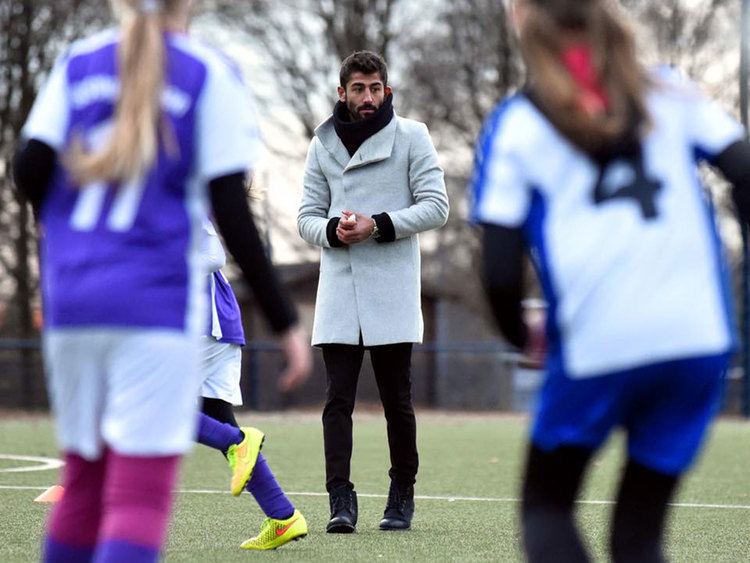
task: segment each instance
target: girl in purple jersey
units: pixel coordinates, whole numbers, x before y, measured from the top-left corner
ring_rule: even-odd
[[[45,309],[44,354],[59,443],[66,460],[63,481],[67,493],[49,517],[44,549],[45,561],[156,561],[165,539],[179,463],[195,437],[199,388],[199,338],[205,326],[205,270],[200,256],[203,221],[211,209],[221,233],[273,327],[281,336],[288,363],[285,379],[292,384],[304,378],[310,367],[309,345],[263,251],[243,190],[246,173],[255,166],[259,142],[256,123],[240,79],[223,57],[186,37],[191,0],[122,0],[116,3],[122,15],[122,27],[73,43],[56,64],[30,114],[14,164],[15,181],[34,206],[44,232],[41,247],[42,286]],[[249,479],[254,455],[247,446],[237,455]]]

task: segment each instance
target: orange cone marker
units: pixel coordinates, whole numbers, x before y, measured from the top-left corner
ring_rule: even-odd
[[[55,485],[50,487],[37,497],[34,500],[34,502],[43,503],[49,503],[53,504],[58,502],[62,499],[64,492],[64,487],[59,485]]]

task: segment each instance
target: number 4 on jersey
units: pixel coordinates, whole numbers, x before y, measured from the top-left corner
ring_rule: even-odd
[[[594,204],[600,205],[612,200],[627,198],[631,198],[639,204],[643,218],[647,220],[654,220],[658,215],[655,200],[656,193],[663,187],[662,182],[648,177],[645,170],[642,155],[638,154],[633,156],[617,158],[601,165],[598,179],[593,194]]]

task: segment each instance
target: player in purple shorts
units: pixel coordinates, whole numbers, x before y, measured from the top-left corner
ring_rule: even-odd
[[[44,355],[59,444],[66,462],[62,480],[66,493],[49,518],[44,548],[44,561],[156,561],[164,544],[180,458],[193,445],[198,417],[200,338],[205,329],[207,274],[201,253],[204,240],[203,221],[212,214],[229,250],[252,287],[288,358],[288,380],[300,380],[310,367],[309,347],[291,303],[284,295],[263,250],[245,197],[245,176],[256,164],[260,143],[251,102],[238,75],[223,56],[186,36],[191,0],[120,0],[122,26],[71,44],[57,62],[30,113],[14,163],[15,182],[35,207],[43,232],[40,249],[45,320]],[[244,467],[254,453],[247,446],[237,453]]]
[[[254,428],[239,428],[231,407],[243,404],[240,388],[241,362],[241,348],[245,343],[240,309],[230,285],[221,271],[226,261],[224,250],[212,224],[207,220],[204,226],[207,235],[204,253],[210,274],[208,291],[210,304],[208,334],[202,338],[202,364],[203,382],[201,387],[202,411],[199,420],[197,441],[225,453],[232,464],[237,450],[244,447],[243,442],[262,442],[262,433]],[[266,515],[259,534],[241,544],[242,549],[257,550],[273,549],[307,535],[308,528],[304,517],[289,500],[276,480],[264,456],[258,452],[249,480],[243,476],[233,484],[233,492],[238,495],[244,487],[252,494]],[[280,380],[280,388],[284,392],[299,383],[299,378],[292,380],[287,372]],[[255,286],[267,284],[270,280],[258,280]],[[236,471],[232,478],[238,479]]]
[[[636,58],[636,45],[615,3],[608,0],[515,0],[512,13],[528,73],[527,87],[502,102],[488,119],[478,142],[474,182],[474,220],[484,226],[484,273],[492,309],[507,340],[521,348],[544,349],[522,319],[524,252],[531,254],[547,303],[546,339],[547,343],[546,378],[537,406],[523,484],[522,521],[524,547],[530,562],[588,561],[589,556],[574,521],[573,508],[584,474],[593,456],[616,427],[625,431],[628,449],[610,529],[610,552],[615,562],[663,562],[663,539],[669,500],[697,455],[719,403],[723,379],[736,338],[725,262],[708,197],[699,179],[698,162],[714,164],[734,186],[733,194],[743,220],[750,216],[750,146],[739,123],[668,68],[648,73]]]

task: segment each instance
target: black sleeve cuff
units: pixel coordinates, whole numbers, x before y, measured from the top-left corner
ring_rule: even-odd
[[[391,217],[385,212],[372,216],[376,223],[378,230],[378,236],[375,240],[379,243],[393,242],[396,240],[395,229]]]
[[[338,239],[336,232],[340,218],[341,217],[334,217],[329,220],[326,229],[326,233],[327,239],[331,247],[337,248],[345,246],[343,242]]]
[[[746,222],[750,222],[750,143],[741,141],[733,144],[717,156],[713,163],[733,186],[732,195],[740,217]]]
[[[17,149],[13,162],[13,175],[17,188],[32,205],[34,212],[38,214],[45,197],[56,166],[57,156],[54,149],[41,141],[32,139]]]

